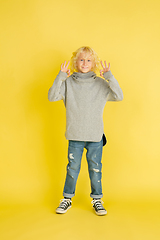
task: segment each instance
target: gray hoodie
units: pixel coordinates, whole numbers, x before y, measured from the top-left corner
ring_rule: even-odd
[[[98,142],[102,139],[103,131],[103,113],[104,107],[107,101],[119,101],[123,99],[123,94],[121,89],[117,81],[112,74],[111,71],[104,73],[105,81],[102,77],[97,77],[95,73],[91,71],[87,73],[74,72],[71,76],[67,78],[67,73],[60,71],[48,93],[48,97],[49,101],[54,101],[63,100],[66,108],[66,131],[65,135],[67,140],[84,141]]]

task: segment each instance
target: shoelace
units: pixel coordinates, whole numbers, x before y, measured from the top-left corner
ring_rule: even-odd
[[[95,204],[95,206],[97,209],[98,210],[104,210],[104,208],[102,204],[103,204],[103,201],[101,200],[94,200],[91,202],[94,206]]]
[[[60,206],[58,207],[63,208],[65,208],[63,209],[67,208],[70,203],[71,203],[73,202],[69,199],[61,199],[60,202]]]

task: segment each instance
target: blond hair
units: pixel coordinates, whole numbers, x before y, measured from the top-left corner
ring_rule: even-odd
[[[78,71],[77,66],[77,60],[79,56],[79,54],[83,52],[88,53],[91,55],[94,61],[94,65],[92,69],[92,71],[96,72],[97,71],[99,70],[100,65],[100,61],[96,52],[91,48],[87,46],[84,46],[80,48],[74,52],[73,53],[72,58],[71,56],[71,60],[70,67],[72,72],[76,72]]]

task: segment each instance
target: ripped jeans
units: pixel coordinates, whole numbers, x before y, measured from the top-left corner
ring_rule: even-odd
[[[88,164],[88,168],[91,184],[91,192],[90,196],[93,198],[102,198],[103,194],[102,193],[102,186],[101,182],[102,174],[101,172],[102,166],[101,160],[102,156],[103,143],[103,139],[99,142],[93,142],[73,141],[69,140],[68,155],[68,159],[67,172],[65,184],[63,194],[64,197],[68,198],[72,198],[75,194],[75,189],[77,180],[80,170],[81,164],[81,160],[84,148],[86,148],[87,151],[86,156]]]

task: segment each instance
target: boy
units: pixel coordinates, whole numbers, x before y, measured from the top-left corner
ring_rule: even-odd
[[[65,213],[71,206],[71,199],[75,194],[75,189],[77,180],[80,170],[82,154],[85,147],[87,151],[86,156],[88,164],[88,168],[91,184],[91,193],[90,195],[93,199],[92,204],[96,214],[99,215],[106,215],[107,212],[103,206],[101,199],[103,195],[102,193],[101,176],[102,163],[101,162],[104,136],[103,131],[103,119],[102,119],[104,107],[107,101],[119,101],[123,99],[123,93],[117,81],[111,73],[110,68],[110,64],[107,65],[105,60],[104,65],[101,60],[102,71],[100,70],[100,77],[96,76],[95,72],[98,68],[99,64],[99,60],[93,49],[89,47],[82,47],[73,53],[71,60],[71,69],[73,73],[71,76],[68,67],[70,62],[62,64],[61,69],[52,86],[49,90],[48,97],[50,101],[57,101],[63,99],[66,109],[66,130],[65,137],[69,140],[67,174],[63,194],[64,198],[56,210],[56,213]]]

